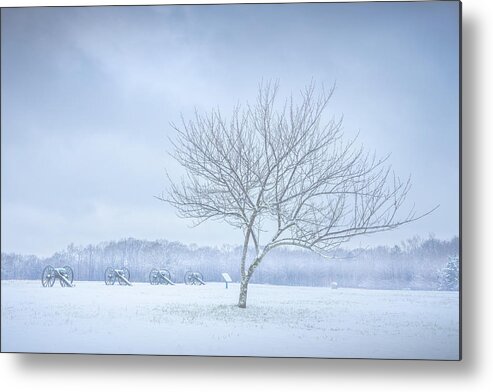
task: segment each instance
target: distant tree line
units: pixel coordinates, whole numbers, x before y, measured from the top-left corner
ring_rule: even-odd
[[[449,256],[456,256],[459,252],[459,240],[457,236],[449,240],[440,240],[431,236],[427,238],[414,237],[394,246],[379,246],[371,248],[347,250],[340,249],[333,253],[333,259],[326,259],[312,252],[298,249],[280,248],[269,254],[269,260],[261,265],[251,283],[314,286],[329,286],[331,282],[337,282],[339,287],[353,287],[383,289],[407,289],[430,290],[444,289],[443,281],[445,274],[447,280],[456,279],[450,274],[458,274],[458,268],[451,268]],[[1,253],[1,279],[40,279],[42,270],[46,265],[59,266],[69,265],[74,269],[75,280],[86,280],[93,281],[104,280],[104,271],[108,266],[129,268],[132,281],[147,281],[151,268],[165,268],[171,271],[173,281],[182,282],[186,270],[196,270],[202,272],[206,281],[221,281],[221,272],[228,272],[237,283],[240,279],[237,261],[243,249],[239,246],[205,247],[164,240],[151,241],[129,238],[117,241],[103,242],[96,245],[78,246],[71,244],[64,250],[45,258],[35,256],[10,253]],[[456,290],[457,286],[449,285],[449,289]]]

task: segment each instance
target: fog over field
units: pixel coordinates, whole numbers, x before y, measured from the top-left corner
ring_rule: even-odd
[[[253,283],[307,286],[329,286],[331,282],[337,282],[340,287],[391,289],[443,290],[443,280],[449,257],[459,255],[459,240],[456,236],[447,242],[431,237],[425,238],[415,237],[389,247],[385,246],[348,250],[343,248],[333,252],[333,258],[326,259],[312,252],[293,248],[279,249],[271,253],[252,278]],[[150,270],[154,268],[165,268],[169,270],[174,281],[183,282],[184,273],[188,270],[200,271],[207,281],[222,281],[221,272],[228,272],[235,281],[240,281],[239,262],[242,250],[239,246],[206,247],[162,240],[150,241],[129,238],[120,240],[85,246],[70,245],[51,256],[46,258],[34,256],[2,253],[1,279],[24,279],[40,280],[42,271],[47,265],[58,266],[70,265],[74,272],[74,280],[103,280],[106,267],[120,268],[125,266],[129,269],[132,281],[148,282]],[[458,270],[453,277],[457,285],[445,288],[458,290]]]

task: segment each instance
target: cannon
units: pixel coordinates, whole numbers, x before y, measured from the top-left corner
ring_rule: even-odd
[[[117,282],[118,280],[118,284],[131,286],[131,284],[129,280],[130,278],[130,273],[128,269],[124,267],[120,269],[115,269],[111,267],[108,267],[105,271],[105,284],[108,285],[114,285],[116,280]]]
[[[58,279],[62,287],[73,287],[73,276],[74,276],[72,268],[69,266],[60,267],[56,268],[48,264],[43,270],[41,280],[43,287],[52,287],[57,279]]]
[[[170,285],[174,285],[174,282],[172,282],[170,272],[166,269],[157,269],[155,268],[150,271],[149,276],[149,280],[151,285],[157,285],[161,284]]]
[[[187,271],[185,274],[184,279],[184,283],[187,285],[205,285],[202,274],[200,272],[196,271]]]

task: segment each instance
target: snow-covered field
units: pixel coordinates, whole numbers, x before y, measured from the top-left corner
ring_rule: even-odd
[[[247,310],[236,308],[239,286],[232,283],[227,291],[222,283],[210,283],[205,286],[154,286],[144,283],[135,283],[133,287],[107,286],[102,282],[77,282],[75,288],[61,288],[57,282],[53,288],[42,288],[40,281],[2,281],[1,313],[2,317],[1,351],[164,354],[171,355],[210,355],[334,357],[457,359],[459,354],[459,309],[458,292],[395,291],[301,287],[250,285]]]

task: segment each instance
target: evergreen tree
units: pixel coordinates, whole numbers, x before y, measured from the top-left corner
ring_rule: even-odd
[[[446,266],[442,269],[440,273],[439,284],[439,289],[446,291],[455,291],[459,289],[459,258],[456,256],[452,257],[450,256]]]

